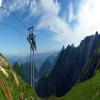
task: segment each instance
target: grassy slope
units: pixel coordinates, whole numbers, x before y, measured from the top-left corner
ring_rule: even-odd
[[[9,75],[9,77],[6,77],[2,71],[0,71],[0,100],[7,100],[8,96],[7,98],[7,95],[5,95],[6,92],[9,96],[9,92],[7,91],[10,91],[12,97],[13,98],[8,100],[19,100],[21,96],[22,97],[27,98],[27,100],[32,100],[34,99],[30,99],[33,98],[35,99],[33,100],[38,100],[38,96],[36,95],[35,90],[31,89],[33,88],[29,86],[26,82],[22,80],[20,76],[12,70],[11,66],[8,64],[6,63],[8,63],[7,60],[6,61],[4,57],[3,56],[4,60],[4,61],[1,61],[1,59],[0,57],[0,62],[2,62],[4,63],[0,64],[1,67],[2,65],[2,68],[6,69],[6,70]],[[18,86],[15,80],[14,75],[13,76],[12,71],[16,74],[19,81],[19,85]],[[10,99],[10,96],[9,97]]]
[[[100,72],[99,70],[93,78],[81,83],[76,84],[65,96],[61,97],[57,98],[59,97],[55,97],[53,96],[46,100],[100,100]]]

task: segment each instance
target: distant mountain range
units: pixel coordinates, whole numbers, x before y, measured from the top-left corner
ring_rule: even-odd
[[[35,69],[34,67],[35,73],[34,71],[35,77],[37,80],[45,74],[46,72],[51,71],[55,63],[53,62],[57,59],[54,59],[57,57],[58,53],[59,52],[47,52],[49,53],[36,54],[35,57]],[[29,56],[24,56],[26,57],[19,57],[15,58],[14,57],[10,57],[8,58],[13,60],[11,60],[10,61],[14,60],[13,61],[13,63],[12,61],[13,67],[21,76],[22,76],[24,80],[28,82],[30,85],[31,81],[31,77],[30,79],[31,74],[29,73],[31,73],[31,69],[29,60]],[[15,59],[11,59],[13,58]]]
[[[48,57],[54,54],[55,55],[59,54],[57,53],[59,52],[54,52],[56,51],[52,52],[40,53],[35,54],[35,64],[37,69],[41,68],[40,67],[47,58]],[[29,59],[30,55],[25,55],[27,56],[23,55],[25,56],[16,56],[12,55],[14,56],[10,55],[8,55],[6,56],[9,61],[13,64],[17,62],[21,64],[22,62],[23,64],[26,63],[30,62]]]
[[[52,70],[56,63],[56,61],[58,57],[59,52],[56,52],[47,57],[45,61],[41,64],[39,71],[39,72],[38,75],[39,73],[39,78],[43,76],[44,74],[48,73]]]
[[[89,79],[95,75],[95,71],[100,67],[100,36],[97,31],[95,35],[88,36],[83,40],[81,42],[79,46],[78,47],[74,47],[74,45],[68,45],[67,48],[63,47],[60,53],[57,58],[53,63],[55,63],[51,71],[49,73],[48,71],[43,74],[43,76],[39,79],[38,84],[36,87],[36,89],[38,96],[43,97],[41,98],[46,98],[50,96],[54,95],[58,97],[65,95],[77,82],[82,82]],[[46,69],[46,65],[47,65],[47,69],[49,69],[50,63],[48,60],[46,60],[43,65]]]

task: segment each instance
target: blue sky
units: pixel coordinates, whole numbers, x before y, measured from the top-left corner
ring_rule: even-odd
[[[56,51],[61,49],[63,45],[67,46],[68,44],[72,45],[70,44],[74,43],[76,47],[85,36],[90,35],[95,33],[95,31],[99,31],[100,21],[100,15],[98,12],[100,1],[100,0],[0,0],[0,5],[10,9],[13,13],[17,15],[19,19],[21,19],[24,24],[28,27],[32,25],[36,26],[35,27],[34,32],[36,35],[37,49],[37,53],[40,52]],[[26,36],[27,38],[28,33],[26,29],[16,20],[13,15],[5,10],[0,9],[0,22],[2,22],[10,25],[14,27],[18,30],[20,31],[20,33],[13,29],[4,25],[0,25],[0,52],[2,52],[9,55],[24,55],[29,53],[29,45],[25,37]]]

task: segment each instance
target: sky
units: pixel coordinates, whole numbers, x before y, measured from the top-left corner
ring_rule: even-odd
[[[28,36],[28,32],[27,30],[30,26],[34,25],[34,34],[36,35],[37,53],[47,52],[60,50],[63,46],[71,45],[73,42],[76,47],[80,44],[81,40],[85,37],[89,35],[95,34],[96,31],[100,32],[100,15],[99,11],[100,7],[100,0],[0,0],[0,6],[10,9],[11,13],[3,9],[0,9],[0,23],[5,23],[9,25],[7,26],[0,24],[0,52],[3,52],[4,54],[13,55],[24,55],[29,54],[29,45],[26,38]],[[27,28],[23,27],[24,26],[20,23],[18,21],[12,14],[13,13],[20,19],[22,23],[24,23]],[[11,27],[8,26],[10,25]]]

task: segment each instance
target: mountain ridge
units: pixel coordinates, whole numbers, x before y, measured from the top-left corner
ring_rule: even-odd
[[[95,72],[95,69],[100,65],[98,65],[100,62],[99,63],[100,57],[100,53],[97,52],[100,50],[100,36],[97,31],[95,34],[95,35],[88,36],[83,40],[81,42],[79,46],[77,47],[72,46],[68,45],[67,48],[63,47],[61,51],[57,60],[56,64],[52,70],[48,75],[46,78],[45,75],[38,81],[38,86],[36,87],[37,93],[40,97],[44,98],[48,97],[52,95],[58,96],[58,97],[62,96],[68,92],[76,83],[79,80],[81,82],[89,79],[94,76]],[[40,91],[40,90],[42,86],[42,95]]]

